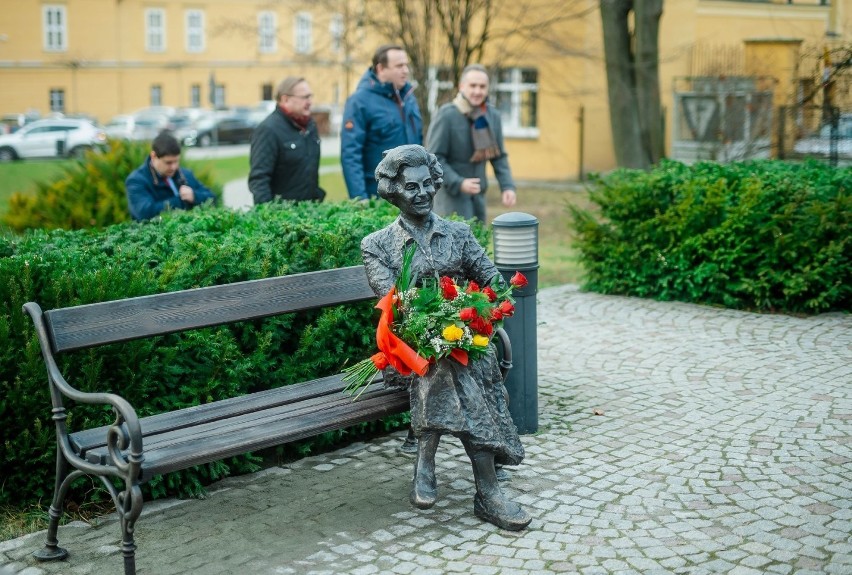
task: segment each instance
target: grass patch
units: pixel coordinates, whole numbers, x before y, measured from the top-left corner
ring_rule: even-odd
[[[62,172],[64,168],[73,164],[73,160],[29,160],[0,163],[0,216],[6,213],[11,196],[16,192],[27,193],[34,193],[36,183],[50,180]]]

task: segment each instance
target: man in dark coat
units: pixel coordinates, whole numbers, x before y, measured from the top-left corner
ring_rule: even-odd
[[[197,180],[191,170],[180,167],[180,145],[174,136],[167,132],[162,132],[152,140],[152,151],[144,163],[127,177],[125,183],[130,215],[134,220],[139,221],[151,219],[168,209],[188,209],[206,202],[215,203],[215,197],[211,191]]]
[[[376,50],[371,66],[362,77],[355,92],[347,99],[344,110],[341,137],[341,161],[343,173],[350,198],[364,200],[377,196],[377,183],[373,172],[386,150],[405,144],[422,144],[422,117],[409,80],[408,56],[401,46],[385,45]]]
[[[299,77],[288,77],[279,84],[276,96],[278,104],[275,110],[255,128],[251,139],[249,186],[256,205],[276,199],[297,201],[322,201],[326,194],[319,186],[320,139],[315,121],[311,118],[312,93],[306,79]]]
[[[435,115],[429,129],[427,144],[430,151],[436,155],[444,170],[444,186],[435,198],[435,212],[443,216],[455,213],[466,218],[476,218],[484,222],[486,215],[486,201],[485,196],[488,186],[485,166],[490,162],[502,192],[501,200],[504,206],[510,207],[516,204],[515,186],[504,147],[500,112],[488,104],[489,77],[485,68],[478,64],[471,64],[464,68],[459,79],[459,92],[453,101],[442,106]]]

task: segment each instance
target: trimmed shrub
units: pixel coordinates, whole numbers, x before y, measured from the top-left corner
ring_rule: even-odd
[[[599,212],[570,208],[586,275],[584,288],[594,291],[763,311],[811,313],[850,309],[852,289],[852,237],[850,233],[852,168],[834,169],[818,162],[796,164],[774,161],[722,164],[700,163],[690,166],[667,160],[649,172],[621,170],[596,180],[589,198],[600,207]]]
[[[20,232],[26,229],[72,229],[100,228],[130,220],[125,188],[125,181],[128,175],[144,162],[150,151],[150,143],[113,140],[106,151],[90,150],[80,159],[69,165],[60,176],[49,182],[38,182],[35,195],[18,193],[12,195],[3,222],[13,230]],[[220,198],[221,186],[214,185],[209,170],[195,170],[190,163],[181,162],[194,171],[200,181]]]
[[[55,441],[45,370],[30,320],[20,310],[25,301],[34,301],[48,309],[205,286],[361,264],[360,239],[393,221],[398,211],[385,202],[345,203],[263,204],[246,213],[203,207],[187,212],[176,211],[148,222],[116,225],[101,231],[32,231],[22,236],[0,238],[0,420],[4,431],[0,459],[4,462],[0,502],[16,504],[51,499],[53,484]],[[60,368],[71,385],[84,391],[112,391],[121,394],[144,416],[338,372],[347,363],[373,353],[376,313],[370,301],[356,306],[337,307],[77,351],[60,356]],[[229,473],[250,470],[255,459],[241,457],[158,478],[147,484],[147,496],[201,493],[205,483]],[[113,422],[114,417],[105,408],[68,404],[71,430]],[[365,425],[354,430],[330,433],[288,448],[302,453],[338,440],[350,433],[371,429]],[[406,422],[402,415],[382,422],[386,429]],[[478,238],[487,246],[488,230],[473,226]]]

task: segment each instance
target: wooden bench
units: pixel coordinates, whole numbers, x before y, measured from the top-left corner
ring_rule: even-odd
[[[135,574],[134,528],[144,504],[140,486],[154,476],[301,439],[409,410],[408,390],[385,387],[381,381],[374,382],[355,402],[345,392],[341,374],[289,385],[157,415],[140,418],[130,404],[117,394],[81,392],[70,385],[61,374],[54,356],[61,353],[142,338],[320,308],[375,300],[362,265],[344,268],[257,280],[44,311],[33,301],[23,306],[33,320],[47,370],[58,444],[55,491],[49,511],[50,520],[45,546],[33,554],[39,560],[65,559],[69,553],[58,545],[57,531],[69,485],[83,475],[99,476],[114,500],[120,521],[125,574]],[[64,397],[81,403],[110,405],[117,417],[112,425],[69,433]],[[511,350],[506,332],[498,330],[503,356],[501,363],[504,374],[511,366]],[[123,479],[124,489],[119,491],[109,479]]]
[[[68,551],[58,546],[57,532],[66,493],[72,482],[84,474],[100,477],[113,498],[120,519],[125,573],[135,574],[134,527],[144,505],[140,485],[158,475],[281,444],[409,410],[408,391],[385,388],[380,381],[372,385],[356,402],[344,392],[341,374],[143,418],[139,418],[129,402],[114,394],[81,392],[68,383],[57,368],[56,354],[141,338],[336,305],[349,304],[375,299],[362,265],[345,268],[257,280],[45,311],[33,302],[23,307],[33,320],[48,374],[58,445],[55,492],[49,511],[50,520],[45,547],[33,554],[40,560],[65,559]],[[64,397],[79,402],[112,406],[117,417],[112,425],[68,433]],[[109,477],[121,478],[126,486],[121,492],[114,487]]]

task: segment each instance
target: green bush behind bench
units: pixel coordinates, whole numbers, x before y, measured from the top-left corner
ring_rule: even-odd
[[[771,161],[726,164],[700,163],[690,166],[667,160],[649,172],[621,170],[597,180],[589,196],[600,211],[571,208],[581,258],[586,274],[584,288],[595,292],[701,303],[749,310],[812,313],[849,309],[852,296],[852,235],[849,228],[852,217],[852,168],[835,169],[817,162],[799,164]]]
[[[39,500],[49,501],[53,487],[55,440],[45,371],[31,325],[20,309],[26,301],[38,301],[44,309],[360,264],[360,239],[396,218],[397,210],[385,202],[334,204],[264,205],[242,214],[221,208],[176,212],[145,224],[119,224],[100,231],[32,231],[18,237],[0,238],[0,420],[4,432],[0,458],[3,463],[0,503],[18,505]],[[374,351],[375,310],[369,302],[358,306],[334,308],[231,326],[224,326],[75,352],[61,357],[62,369],[70,384],[84,391],[119,391],[143,416],[335,373],[348,361],[359,360]],[[247,471],[258,459],[239,458],[159,478],[148,484],[149,496],[201,493],[203,484],[229,473]],[[86,406],[71,406],[70,429],[113,422],[111,413]],[[292,448],[306,450],[340,439],[340,431]],[[487,246],[488,229],[473,226],[478,238]],[[385,427],[405,423],[399,416],[384,422]]]

